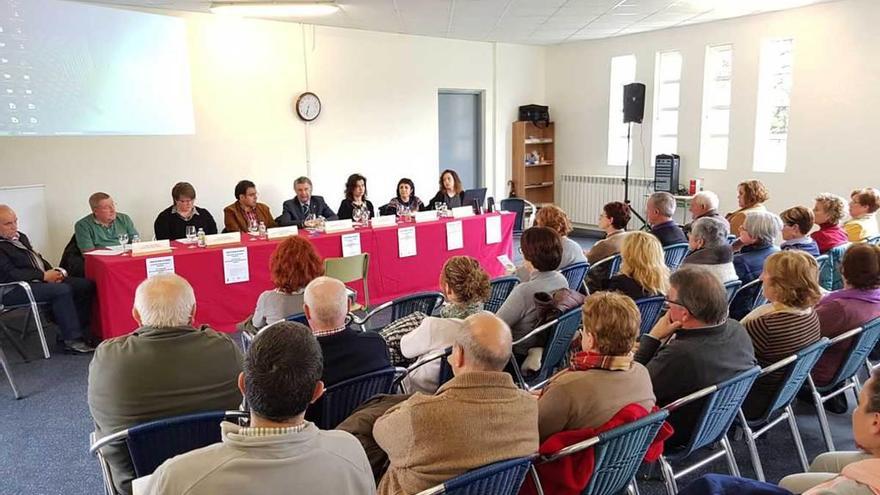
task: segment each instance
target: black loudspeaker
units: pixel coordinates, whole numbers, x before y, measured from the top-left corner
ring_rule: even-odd
[[[670,193],[674,195],[678,193],[680,163],[680,159],[679,155],[657,155],[655,158],[655,170],[654,189],[658,192],[662,191]]]
[[[624,86],[623,99],[623,122],[628,123],[633,122],[638,123],[642,123],[644,114],[645,96],[646,88],[644,84],[640,83],[632,83]]]

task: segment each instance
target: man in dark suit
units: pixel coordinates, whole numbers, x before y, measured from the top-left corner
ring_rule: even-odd
[[[676,224],[672,218],[675,212],[676,204],[674,197],[667,192],[656,192],[648,198],[646,209],[646,217],[649,225],[651,225],[651,233],[656,236],[664,247],[669,245],[689,242],[682,228]]]
[[[312,185],[311,180],[307,177],[303,176],[296,179],[294,183],[294,189],[296,193],[296,197],[284,202],[282,214],[276,219],[276,223],[281,226],[286,226],[295,225],[302,228],[306,217],[310,214],[323,217],[327,220],[336,220],[337,216],[324,200],[322,196],[314,196],[311,194],[312,190]]]
[[[66,350],[78,353],[89,353],[94,350],[83,341],[84,330],[88,325],[95,288],[91,281],[76,277],[69,277],[63,268],[54,268],[39,253],[34,250],[27,236],[18,231],[17,217],[13,209],[6,205],[0,205],[0,283],[19,282],[28,282],[35,300],[50,304]],[[16,287],[7,293],[0,292],[4,304],[13,305],[29,303],[26,292],[22,287]]]

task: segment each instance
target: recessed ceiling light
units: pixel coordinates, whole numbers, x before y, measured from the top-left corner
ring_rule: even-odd
[[[339,7],[333,2],[322,1],[298,2],[289,2],[282,2],[242,3],[222,2],[216,2],[211,5],[210,9],[212,13],[234,15],[249,17],[313,17],[329,15],[338,11]]]

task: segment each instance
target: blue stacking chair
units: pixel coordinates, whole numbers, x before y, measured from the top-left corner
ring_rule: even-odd
[[[670,270],[674,271],[681,265],[689,250],[689,245],[686,243],[679,243],[666,246],[663,248],[665,263]]]
[[[851,245],[851,243],[847,243],[831,248],[827,253],[831,259],[832,269],[832,275],[831,290],[834,291],[839,290],[843,288],[843,279],[840,270],[840,266],[844,255],[846,251]]]
[[[510,356],[515,375],[523,389],[529,384],[542,382],[549,378],[563,363],[566,353],[576,332],[580,328],[582,319],[580,305],[562,314],[559,318],[540,326],[523,337],[514,342],[514,345],[524,342],[536,335],[545,332],[550,332],[544,348],[540,369],[526,380],[521,374],[519,366],[514,356]]]
[[[452,348],[448,347],[444,349],[430,352],[422,356],[414,363],[407,368],[405,372],[397,377],[396,381],[399,385],[404,378],[417,369],[431,362],[438,360],[440,363],[438,381],[438,387],[442,385],[453,378],[451,367],[447,360],[448,356],[452,353]]]
[[[742,282],[738,279],[734,280],[723,283],[726,291],[727,293],[728,306],[732,303],[735,295],[742,285]]]
[[[635,302],[641,314],[640,335],[647,333],[651,330],[658,320],[666,302],[665,296],[654,296],[635,300]]]
[[[819,283],[825,290],[831,291],[833,286],[833,273],[834,267],[831,258],[829,254],[824,254],[815,258],[818,265]]]
[[[287,317],[285,321],[300,323],[307,326],[309,325],[308,321],[304,313],[297,313]]]
[[[597,270],[607,268],[608,271],[602,279],[609,279],[618,273],[620,269],[621,259],[620,255],[616,254],[602,259],[589,266],[586,275],[589,275],[589,273]],[[587,293],[586,279],[584,282],[584,293]]]
[[[550,462],[592,448],[594,452],[594,468],[586,487],[582,491],[582,495],[616,495],[626,489],[633,479],[651,444],[669,413],[665,410],[660,410],[637,420],[602,433],[595,437],[576,443],[538,461],[539,463]]]
[[[257,335],[242,331],[241,336],[242,350],[246,354]],[[285,318],[285,321],[300,323],[308,327],[309,325],[304,313],[296,313]],[[270,324],[259,329],[257,334],[264,329],[272,325]]]
[[[753,420],[747,420],[741,409],[739,413],[739,422],[743,429],[756,475],[760,481],[766,481],[755,441],[762,435],[783,421],[787,420],[799,457],[803,471],[808,472],[809,466],[802,440],[791,405],[798,392],[803,386],[816,363],[824,351],[830,344],[830,339],[823,338],[815,343],[802,349],[795,354],[770,365],[763,369],[760,376],[764,376],[784,369],[785,375],[767,410],[760,418]]]
[[[441,292],[422,292],[402,297],[382,304],[370,311],[362,318],[352,314],[352,321],[364,330],[378,331],[392,322],[419,311],[429,316],[446,300]],[[376,323],[368,327],[371,320]]]
[[[39,309],[42,306],[47,306],[47,303],[38,303],[35,299],[29,283],[22,281],[0,283],[0,316],[19,309],[23,309],[27,310],[23,324],[21,328],[21,338],[25,337],[31,318],[33,318],[41,344],[44,358],[49,360],[50,354]],[[20,288],[25,291],[28,301],[27,303],[14,305],[3,305],[3,298],[4,295],[16,289]],[[10,342],[25,361],[30,361],[23,349],[18,343],[4,323],[0,320],[0,329],[7,337]]]
[[[880,245],[880,235],[875,235],[877,236],[868,237],[866,240],[867,243],[873,245]]]
[[[585,276],[589,268],[589,264],[586,262],[578,262],[580,263],[575,263],[561,269],[560,273],[565,277],[568,282],[568,288],[574,291],[578,291],[584,282]]]
[[[852,339],[851,346],[844,359],[831,381],[827,385],[817,386],[810,375],[808,382],[818,417],[821,429],[828,451],[835,451],[834,445],[823,404],[834,396],[845,393],[848,389],[853,389],[857,399],[860,388],[857,376],[859,369],[865,364],[868,355],[880,339],[880,316],[867,323],[863,326],[834,337],[829,344],[833,346]]]
[[[700,390],[663,407],[673,414],[678,409],[697,400],[704,400],[701,411],[690,439],[684,447],[667,452],[659,459],[668,495],[674,495],[677,491],[676,479],[700,468],[721,457],[726,457],[729,469],[732,475],[739,477],[740,473],[730,444],[726,435],[748,393],[760,372],[760,368],[756,366],[720,383]],[[719,441],[723,449],[675,474],[671,463],[684,460],[697,451]]]
[[[517,284],[521,281],[515,276],[506,276],[494,279],[490,283],[490,296],[484,305],[484,310],[494,313],[498,311]]]
[[[754,309],[767,302],[763,294],[763,284],[760,279],[756,279],[741,286],[736,292],[729,305],[731,317],[738,320],[741,319]]]
[[[525,478],[531,464],[533,457],[523,457],[501,461],[478,468],[453,478],[437,486],[420,492],[415,495],[436,495],[440,494],[457,495],[516,495]]]
[[[321,416],[314,421],[321,430],[332,430],[352,413],[359,406],[377,394],[387,394],[392,393],[397,371],[393,366],[382,370],[375,371],[337,383],[327,388],[323,396],[320,400],[320,405]]]
[[[248,418],[248,414],[240,411],[214,411],[191,414],[156,420],[114,433],[95,441],[95,433],[91,434],[90,454],[97,455],[102,471],[106,492],[110,495],[115,495],[115,490],[106,461],[101,453],[101,449],[110,443],[123,442],[127,445],[136,477],[143,477],[151,474],[166,460],[181,454],[222,441],[220,423],[224,420]]]

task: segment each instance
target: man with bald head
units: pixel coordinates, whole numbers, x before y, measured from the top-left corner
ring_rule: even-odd
[[[503,321],[491,313],[481,312],[467,318],[456,340],[449,361],[455,378],[440,387],[435,395],[416,394],[390,409],[376,421],[373,430],[375,441],[388,454],[390,465],[378,488],[378,494],[417,493],[477,467],[507,459],[529,455],[537,451],[539,445],[537,401],[526,392],[517,388],[509,374],[504,372],[512,351],[511,331]]]
[[[27,236],[18,230],[18,221],[15,211],[7,205],[0,205],[0,283],[17,282],[28,282],[35,301],[49,303],[66,350],[78,353],[89,353],[94,350],[82,340],[89,322],[95,286],[91,281],[76,277],[69,277],[64,269],[52,267],[32,246]],[[0,291],[2,302],[7,305],[25,304],[29,302],[25,290],[20,287],[10,288],[8,293]]]

